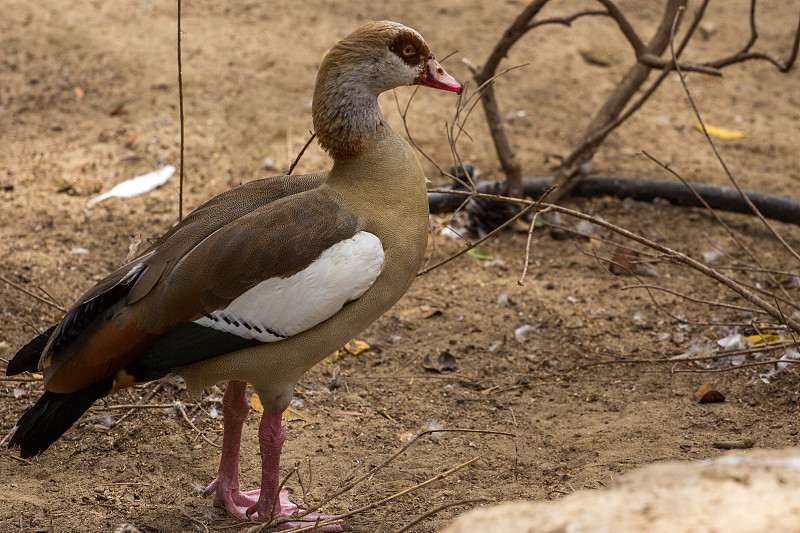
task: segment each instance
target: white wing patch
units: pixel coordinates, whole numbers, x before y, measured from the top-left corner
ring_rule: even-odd
[[[261,282],[232,301],[225,309],[216,311],[194,322],[200,325],[231,333],[246,339],[256,339],[262,342],[275,342],[306,330],[326,320],[335,314],[347,303],[361,297],[374,282],[380,274],[384,259],[384,250],[378,237],[362,230],[349,239],[340,242],[327,249],[305,269],[287,278],[272,278]]]

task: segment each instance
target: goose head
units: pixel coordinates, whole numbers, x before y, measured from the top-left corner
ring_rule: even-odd
[[[359,28],[333,46],[325,56],[318,72],[312,109],[314,125],[321,146],[336,160],[355,159],[361,154],[371,139],[378,135],[385,122],[377,103],[377,96],[381,93],[400,86],[419,85],[460,93],[462,85],[442,68],[422,36],[411,28],[392,21],[379,21],[366,24]]]

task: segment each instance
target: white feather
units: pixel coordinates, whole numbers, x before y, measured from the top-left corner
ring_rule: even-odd
[[[239,296],[226,307],[196,321],[197,324],[232,333],[246,339],[256,339],[262,342],[274,342],[306,330],[326,320],[338,312],[346,303],[362,296],[380,275],[385,253],[380,240],[373,234],[362,231],[351,238],[340,242],[327,249],[305,269],[289,277],[267,279]]]

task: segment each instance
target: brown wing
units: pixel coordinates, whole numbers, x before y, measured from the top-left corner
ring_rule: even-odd
[[[316,191],[309,191],[275,201],[236,218],[209,233],[180,256],[176,251],[187,247],[171,240],[180,238],[182,231],[174,231],[147,252],[101,282],[84,296],[67,314],[52,336],[43,354],[42,363],[47,389],[56,392],[72,392],[112,375],[133,361],[175,326],[221,308],[251,287],[268,278],[288,276],[304,268],[330,246],[353,235],[358,230],[359,220]],[[200,223],[202,217],[190,216],[180,226]],[[183,232],[195,233],[197,229],[187,228]],[[217,208],[224,207],[224,203],[217,201]],[[170,253],[161,252],[165,247]]]

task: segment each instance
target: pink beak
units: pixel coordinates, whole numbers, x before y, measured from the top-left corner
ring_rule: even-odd
[[[419,85],[431,87],[448,91],[456,92],[460,94],[462,89],[462,84],[446,72],[440,65],[432,53],[430,53],[427,59],[426,72]]]

